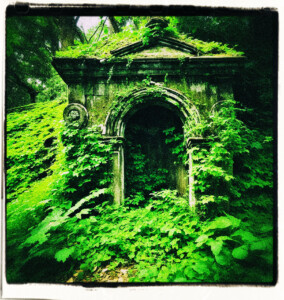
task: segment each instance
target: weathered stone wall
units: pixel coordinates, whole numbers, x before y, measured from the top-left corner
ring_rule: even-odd
[[[107,80],[94,80],[94,82],[88,82],[81,84],[73,84],[69,86],[69,103],[80,103],[87,108],[89,115],[89,125],[104,125],[108,113],[113,102],[119,94],[120,96],[126,91],[137,88],[138,84],[141,84],[142,78],[129,80],[128,78],[123,80],[111,79],[108,83]],[[167,77],[165,82],[161,77],[156,79],[153,75],[152,80],[155,82],[163,84],[166,87],[177,91],[189,98],[197,108],[201,115],[208,113],[214,104],[220,100],[233,99],[232,82],[225,79],[221,79],[217,80],[206,76],[204,77],[192,77],[188,76],[172,77]]]
[[[144,105],[148,106],[153,104],[165,107],[178,116],[183,124],[190,120],[198,124],[201,118],[206,119],[212,109],[218,107],[218,103],[223,100],[233,99],[233,84],[242,64],[242,58],[206,57],[191,57],[181,60],[176,58],[146,59],[136,59],[130,62],[126,59],[113,62],[94,59],[58,59],[54,61],[54,66],[68,85],[68,94],[69,104],[65,110],[64,116],[66,121],[74,122],[80,121],[80,126],[87,126],[97,125],[101,127],[102,135],[105,139],[125,140],[125,130],[128,120]],[[192,173],[192,157],[189,151],[188,165],[169,168],[169,175],[174,174],[176,186],[182,195],[188,189],[190,207],[194,207],[196,202],[194,194],[194,179]],[[114,201],[120,204],[123,200],[125,193],[125,147],[121,144],[113,155],[113,183]],[[203,138],[195,136],[196,141]],[[112,109],[115,103],[117,105],[116,109]]]

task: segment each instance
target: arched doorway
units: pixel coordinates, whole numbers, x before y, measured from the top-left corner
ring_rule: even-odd
[[[138,112],[149,107],[157,106],[170,111],[184,126],[189,120],[194,122],[193,123],[198,124],[200,120],[199,113],[191,101],[182,94],[172,89],[162,87],[158,84],[152,83],[150,88],[147,87],[134,91],[127,96],[118,100],[113,106],[106,119],[103,133],[106,137],[119,140],[120,142],[113,154],[113,183],[114,203],[122,203],[125,196],[125,133],[128,122]],[[196,205],[192,187],[193,185],[193,178],[191,174],[192,168],[191,155],[189,154],[187,169],[187,174],[189,190],[189,204],[192,206]],[[153,85],[156,85],[158,92],[153,91]],[[183,170],[179,176],[183,176]]]
[[[138,192],[148,197],[151,192],[163,189],[177,189],[180,195],[184,195],[188,184],[186,168],[184,159],[185,153],[183,129],[183,125],[179,117],[170,110],[162,106],[156,105],[151,105],[141,108],[132,115],[127,121],[125,131],[125,196],[128,197],[134,195]]]

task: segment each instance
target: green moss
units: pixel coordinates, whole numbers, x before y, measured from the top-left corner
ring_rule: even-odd
[[[104,37],[97,42],[90,44],[83,44],[77,41],[75,46],[70,47],[64,51],[58,51],[55,56],[59,57],[82,58],[84,57],[102,59],[112,59],[111,51],[128,45],[138,41],[143,40],[143,29],[135,31],[127,30]],[[200,51],[200,55],[219,56],[242,56],[244,52],[239,52],[230,47],[226,44],[222,44],[214,41],[212,42],[206,42],[188,37],[184,35],[180,35],[179,40],[195,46]],[[155,47],[144,51],[126,56],[127,57],[135,58],[140,57],[158,57],[159,55],[163,55],[167,57],[180,57],[182,52],[165,47]],[[183,53],[183,56],[192,56],[189,54]],[[159,52],[155,53],[154,49]]]
[[[232,48],[230,48],[228,44],[224,44],[217,42],[214,41],[210,42],[206,42],[188,37],[189,38],[184,38],[184,42],[188,43],[196,47],[199,51],[203,52],[203,55],[218,56],[241,56],[245,54]]]
[[[181,51],[173,49],[168,47],[164,47],[158,46],[159,47],[155,47],[148,49],[143,50],[143,51],[132,54],[125,56],[126,57],[129,59],[142,58],[179,58],[179,59],[187,57],[193,57],[194,55],[189,53],[185,53]]]
[[[66,51],[58,51],[56,54],[57,57],[69,57],[73,58],[86,57],[102,59],[111,57],[110,51],[126,46],[129,44],[139,41],[140,37],[138,30],[133,32],[125,30],[121,32],[104,37],[97,42],[90,44],[83,44],[79,42],[76,42],[76,45],[68,48]]]

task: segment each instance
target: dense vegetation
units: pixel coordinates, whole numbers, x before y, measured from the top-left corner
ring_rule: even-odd
[[[136,148],[135,155],[127,157],[135,165],[141,181],[146,180],[147,193],[141,192],[141,185],[132,178],[127,183],[133,188],[122,206],[112,205],[110,166],[115,142],[104,143],[96,127],[80,129],[75,126],[67,128],[62,120],[62,112],[66,102],[65,86],[55,74],[46,80],[45,86],[37,91],[38,102],[29,107],[19,108],[7,114],[7,282],[65,282],[70,278],[69,282],[117,281],[121,280],[133,282],[244,282],[273,283],[273,212],[272,89],[271,48],[247,42],[247,35],[239,33],[253,25],[255,30],[263,27],[253,19],[230,19],[200,17],[215,37],[224,26],[233,29],[236,23],[242,24],[234,30],[234,41],[242,45],[240,49],[249,55],[257,53],[265,59],[262,74],[257,74],[260,67],[258,59],[254,59],[246,71],[244,86],[261,86],[254,95],[250,89],[236,89],[237,101],[231,100],[222,104],[222,109],[211,112],[197,128],[194,124],[185,129],[186,136],[199,135],[207,136],[207,142],[192,149],[196,182],[196,191],[199,201],[195,212],[189,209],[188,200],[178,195],[175,190],[163,189],[165,169],[156,175],[158,180],[150,180],[143,172],[146,162],[137,140],[127,147]],[[170,124],[168,128],[164,128],[164,135],[177,161],[186,161],[185,149],[179,131]],[[92,51],[107,40],[108,32],[101,35],[99,30],[93,44],[91,32],[88,36],[90,44],[77,42],[79,47],[65,50],[73,57]],[[208,32],[202,29],[199,19],[191,19],[191,33],[187,32],[185,25],[188,19],[172,18],[172,22],[184,33],[207,39]],[[266,17],[267,29],[263,31],[264,38],[271,33],[271,19]],[[143,19],[132,18],[133,26],[143,26]],[[123,25],[127,20],[121,17],[116,19],[118,24]],[[233,43],[225,34],[223,41],[220,36],[220,42]],[[130,31],[117,33],[117,39],[125,34],[130,35]],[[12,49],[20,44],[10,43]],[[147,86],[147,79],[140,84]],[[213,42],[217,48],[222,44]],[[262,120],[261,126],[255,120]],[[209,47],[208,53],[215,47]]]

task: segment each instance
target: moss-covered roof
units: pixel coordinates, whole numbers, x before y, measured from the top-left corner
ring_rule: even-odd
[[[124,57],[133,58],[163,58],[181,58],[187,56],[194,56],[193,54],[185,53],[179,50],[174,49],[167,47],[165,47],[157,46],[149,49],[145,49],[140,52],[132,54],[127,55]]]
[[[104,37],[97,42],[89,44],[82,44],[78,42],[73,46],[64,51],[58,51],[56,54],[57,57],[82,58],[89,58],[106,59],[115,57],[134,58],[156,58],[164,57],[168,58],[170,57],[177,58],[197,56],[242,56],[243,52],[239,52],[225,44],[226,45],[216,42],[206,42],[182,35],[180,35],[174,39],[166,37],[162,39],[168,39],[168,45],[155,44],[155,38],[153,44],[143,47],[145,43],[143,39],[143,31],[124,30],[124,31]],[[171,45],[171,40],[182,45],[196,49],[196,53],[187,51],[180,51],[178,47],[174,49]],[[132,51],[132,53],[125,51],[120,55],[112,53],[117,51],[117,49],[130,48],[138,43],[140,41],[140,48]]]

